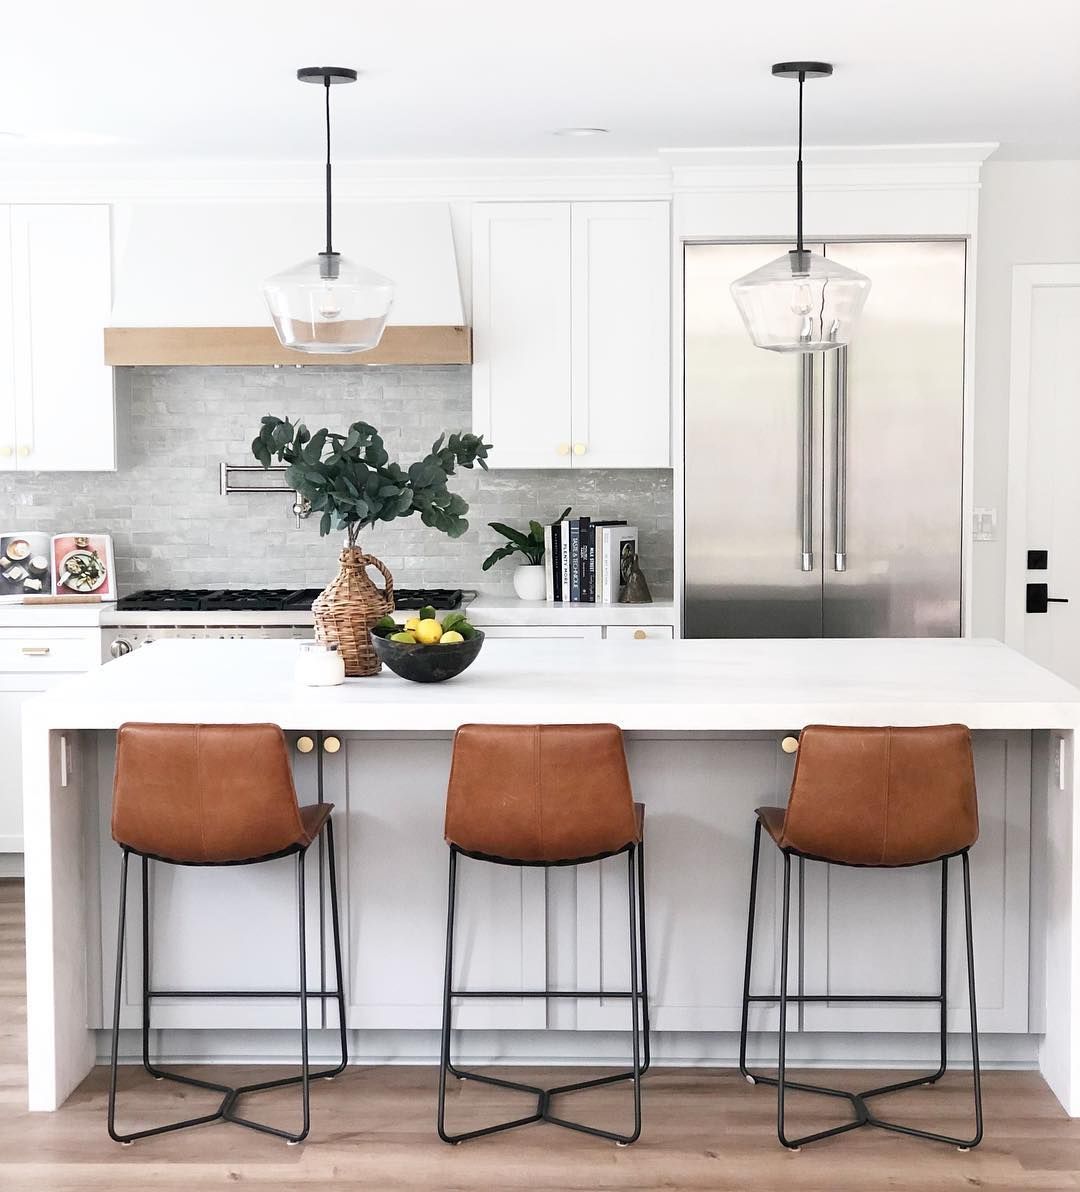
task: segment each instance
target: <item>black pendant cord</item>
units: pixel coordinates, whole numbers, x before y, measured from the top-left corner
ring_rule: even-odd
[[[800,71],[798,77],[798,139],[797,176],[797,251],[801,262],[804,250],[803,229],[803,96],[804,84],[806,75],[804,71]]]
[[[324,82],[326,139],[325,183],[326,197],[326,244],[325,253],[327,257],[333,257],[332,240],[332,204],[331,197],[332,193],[330,99],[331,78],[327,76]]]

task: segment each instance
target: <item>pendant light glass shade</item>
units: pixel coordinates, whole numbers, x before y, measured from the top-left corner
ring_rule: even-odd
[[[355,82],[358,73],[350,67],[306,67],[296,73],[300,81],[323,86],[325,98],[325,249],[290,269],[274,275],[263,284],[264,295],[281,345],[300,352],[323,354],[345,354],[371,350],[379,345],[394,296],[394,283],[381,274],[345,259],[332,248],[332,182],[330,122],[330,89],[332,85]]]
[[[836,348],[847,344],[870,289],[870,280],[861,274],[815,253],[794,250],[736,280],[730,289],[748,332],[757,347],[779,352],[814,352]]]
[[[286,347],[303,352],[325,354],[359,352],[375,348],[380,342],[394,296],[394,284],[383,275],[334,254],[333,266],[328,268],[326,257],[321,254],[269,278],[264,284],[264,293],[279,340]]]
[[[796,166],[796,248],[732,283],[731,294],[755,346],[778,352],[816,352],[846,346],[872,286],[868,277],[806,249],[803,234],[803,87],[806,80],[831,76],[833,67],[825,62],[801,61],[774,64],[772,75],[798,81],[798,154]]]

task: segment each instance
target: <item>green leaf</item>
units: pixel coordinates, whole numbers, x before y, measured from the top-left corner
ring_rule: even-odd
[[[492,522],[489,526],[519,547],[524,548],[529,545],[529,537],[503,523],[496,523]]]
[[[540,523],[535,520],[530,520],[529,525],[532,539],[543,546],[544,540],[545,533],[544,528]]]
[[[509,544],[498,548],[491,553],[485,560],[482,565],[482,570],[486,571],[503,559],[510,557],[518,552],[519,548],[513,544]]]
[[[320,536],[327,536],[331,532],[332,522],[331,513],[327,511],[322,514],[320,522]]]

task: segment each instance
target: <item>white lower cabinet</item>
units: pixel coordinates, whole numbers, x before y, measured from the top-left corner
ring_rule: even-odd
[[[482,630],[485,636],[495,639],[556,639],[599,640],[603,638],[603,628],[599,626],[577,625],[552,625],[486,626],[480,623],[475,626]]]
[[[22,747],[21,708],[27,699],[50,688],[71,675],[83,672],[98,664],[100,638],[98,631],[23,629],[0,629],[0,755],[3,777],[0,781],[0,853],[21,853],[23,849]]]
[[[646,854],[652,1023],[656,1030],[738,1031],[755,806],[786,804],[792,763],[771,738],[649,741],[647,748],[628,745],[636,797],[646,803]],[[935,993],[939,978],[938,944],[940,865],[897,870],[862,870],[805,862],[805,909],[793,898],[789,988],[810,993]],[[1030,736],[1024,733],[980,733],[974,738],[982,836],[970,853],[979,1029],[989,1033],[1025,1033],[1028,1029],[1028,979],[1030,843]],[[627,982],[625,861],[618,857],[577,870],[577,976],[584,984],[611,989]],[[789,1026],[807,1031],[930,1032],[936,1030],[936,1007],[912,1005],[829,1003],[789,1010]],[[779,917],[782,871],[780,852],[763,836],[754,961],[754,992],[776,991],[779,983]],[[948,986],[949,1030],[967,1030],[967,998],[960,860],[950,861]],[[608,1030],[625,1024],[625,1004],[581,1003],[577,1025]],[[751,1029],[776,1028],[776,1010],[753,1007]],[[688,759],[702,780],[689,786],[685,778]],[[793,861],[793,888],[798,891],[798,863]]]

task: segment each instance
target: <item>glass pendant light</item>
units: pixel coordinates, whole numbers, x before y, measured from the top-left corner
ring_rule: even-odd
[[[730,290],[755,346],[778,352],[814,352],[846,346],[870,289],[870,278],[805,249],[803,238],[803,87],[805,80],[831,76],[832,65],[820,62],[792,62],[773,65],[772,75],[799,81],[798,115],[797,204],[797,248],[733,282]]]
[[[326,246],[318,255],[268,279],[262,286],[279,340],[285,346],[303,353],[355,353],[374,349],[380,342],[394,295],[393,281],[340,255],[332,248],[331,156],[330,151],[330,86],[356,81],[357,71],[345,67],[308,67],[297,71],[298,80],[324,86],[326,114],[325,214]]]

